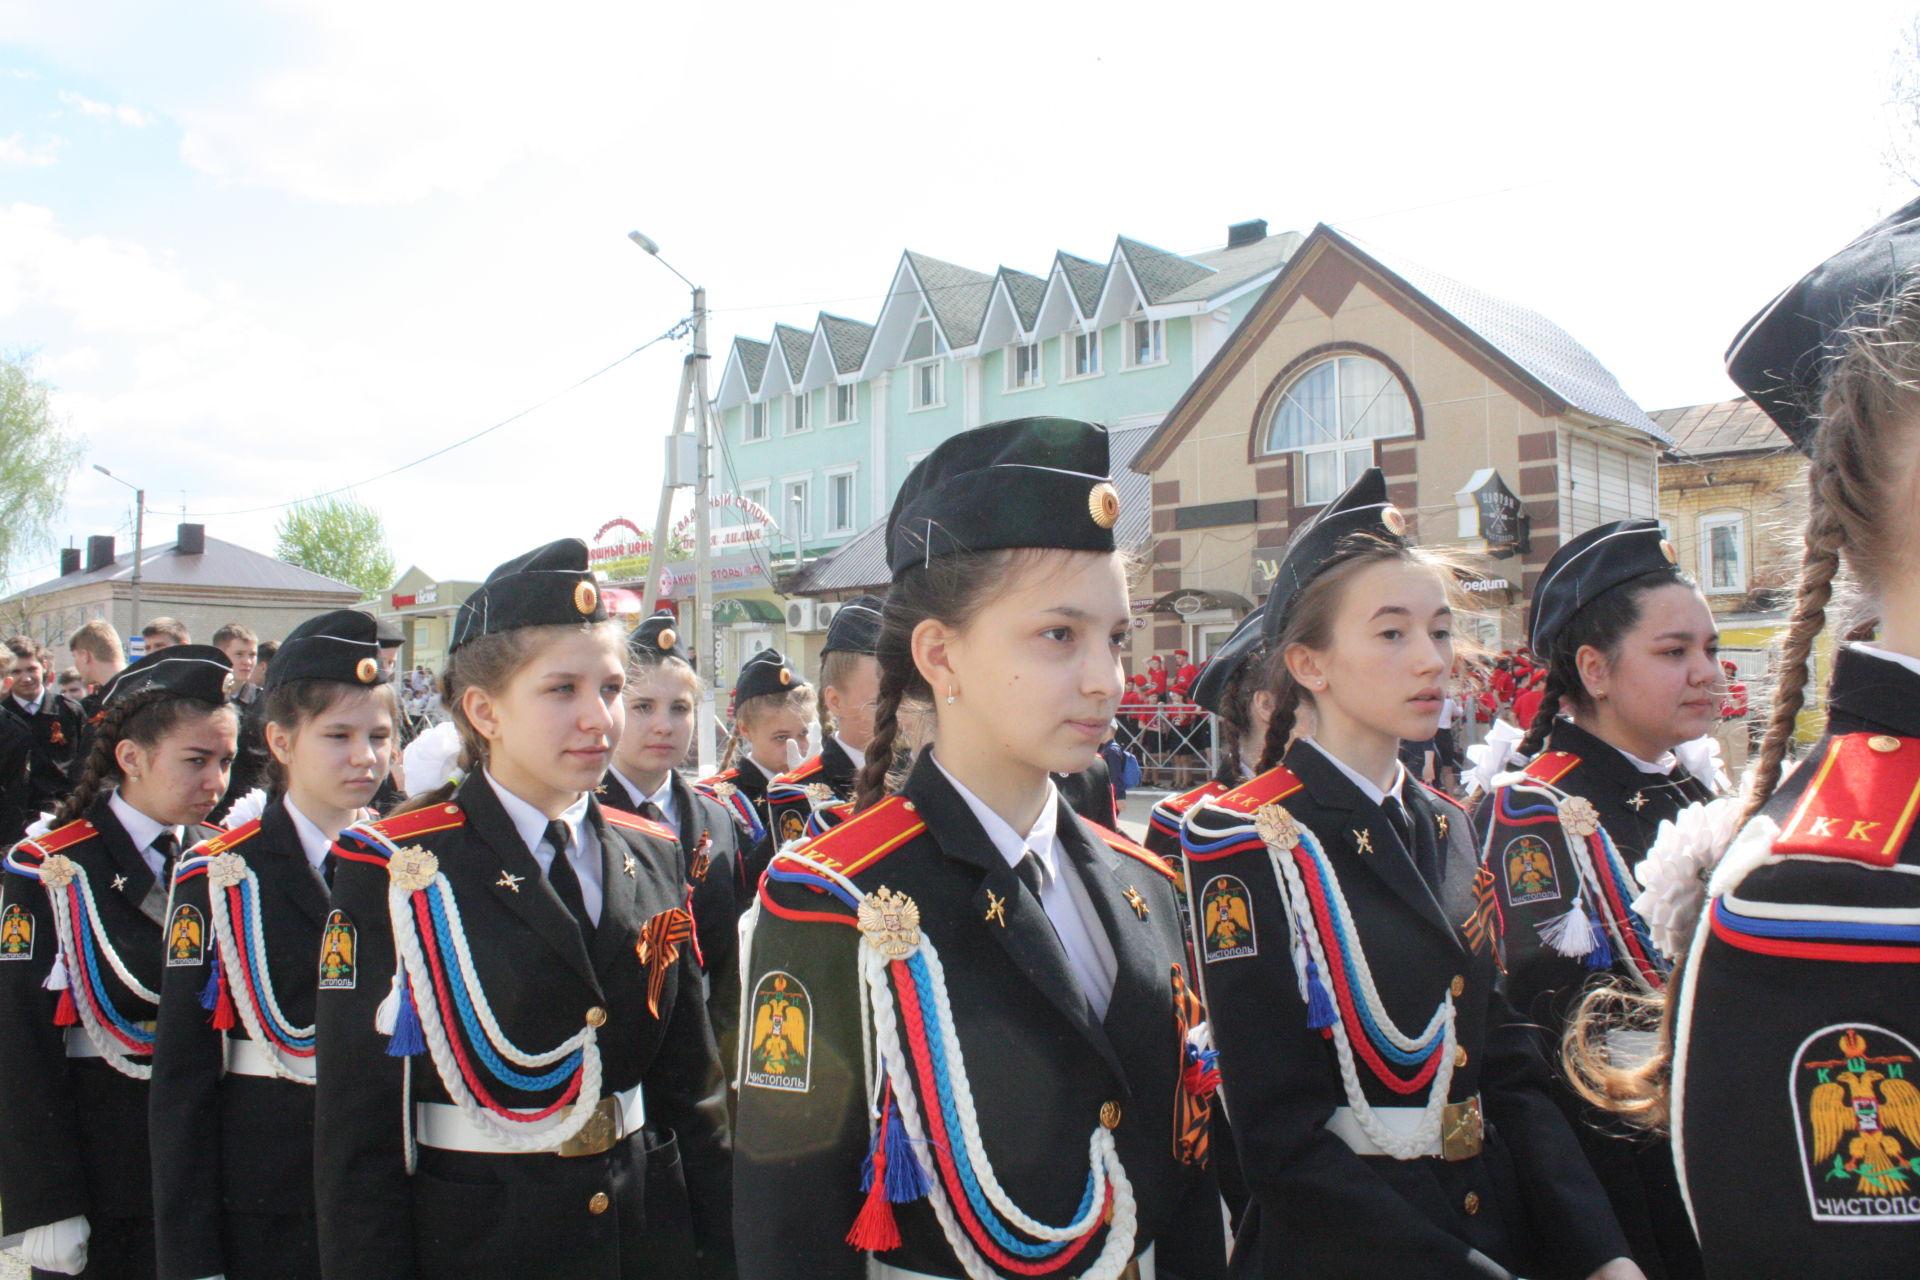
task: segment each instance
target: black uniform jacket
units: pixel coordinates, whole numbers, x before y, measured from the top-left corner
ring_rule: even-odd
[[[738,825],[719,803],[693,789],[678,772],[670,774],[677,811],[681,818],[677,842],[677,873],[689,890],[699,957],[705,969],[707,1008],[723,1065],[731,1061],[739,1010],[738,914],[745,908],[750,890],[744,878]],[[643,799],[634,797],[617,775],[609,771],[596,794],[604,808],[636,814]]]
[[[1590,802],[1629,875],[1644,857],[1662,820],[1671,820],[1685,806],[1713,798],[1710,789],[1680,765],[1664,776],[1643,772],[1616,749],[1569,720],[1557,720],[1539,757],[1529,766],[1527,783],[1497,789],[1487,807],[1489,830],[1484,849],[1499,910],[1509,999],[1538,1031],[1542,1055],[1557,1064],[1561,1034],[1575,1002],[1589,985],[1609,979],[1631,984],[1653,964],[1654,983],[1660,982],[1655,952],[1622,911],[1640,891],[1636,882],[1623,878],[1614,891],[1586,896],[1640,952],[1640,957],[1624,954],[1610,941],[1614,962],[1602,972],[1588,967],[1584,958],[1565,956],[1541,939],[1540,928],[1570,910],[1582,884],[1564,829],[1551,808],[1558,793]],[[1625,1129],[1579,1099],[1556,1069],[1554,1094],[1609,1196],[1629,1240],[1634,1257],[1653,1280],[1700,1275],[1697,1247],[1678,1192],[1670,1148],[1665,1141]]]
[[[31,766],[34,752],[31,730],[16,718],[0,716],[0,846],[9,848],[23,836],[26,829],[37,815],[32,788]]]
[[[1827,733],[1763,808],[1762,818],[1778,825],[1770,846],[1737,840],[1713,877],[1710,902],[1684,970],[1670,986],[1675,1032],[1674,1142],[1710,1277],[1794,1276],[1798,1279],[1920,1274],[1920,961],[1920,839],[1920,675],[1885,659],[1844,648],[1836,658]]]
[[[927,752],[921,755],[900,797],[864,811],[801,850],[849,866],[879,843],[892,851],[852,876],[864,892],[886,886],[918,904],[920,929],[939,951],[985,1150],[1012,1200],[1041,1222],[1073,1222],[1086,1186],[1088,1143],[1105,1105],[1138,1206],[1137,1252],[1154,1243],[1161,1280],[1218,1276],[1223,1262],[1220,1201],[1209,1169],[1176,1158],[1174,1117],[1184,1052],[1172,992],[1173,970],[1183,962],[1170,876],[1161,862],[1126,842],[1097,836],[1060,803],[1058,832],[1069,863],[1090,894],[1116,954],[1118,974],[1107,1016],[1097,1025],[1051,923]],[[845,1241],[864,1203],[860,1182],[870,1139],[856,948],[866,945],[841,900],[769,874],[761,883],[759,916],[743,972],[749,980],[736,1153],[737,1235],[743,1274],[759,1280],[855,1280],[866,1275],[866,1256]],[[937,1277],[964,1275],[927,1199],[893,1206],[903,1245],[880,1256],[887,1263]],[[784,1031],[800,1054],[777,1059],[771,1042]],[[786,1001],[784,1023],[758,1016],[763,1003]],[[1105,1242],[1102,1231],[1079,1257],[1090,1263]]]
[[[417,1172],[407,1174],[403,1146],[404,1103],[451,1101],[429,1054],[392,1058],[374,1020],[396,966],[386,867],[373,842],[345,831],[337,845],[331,906],[358,930],[359,953],[354,985],[320,992],[316,1180],[323,1267],[330,1280],[419,1277],[628,1280],[646,1273],[649,1249],[659,1250],[645,1219],[647,1161],[682,1161],[704,1275],[730,1274],[728,1152],[724,1088],[690,941],[666,967],[656,1015],[648,1006],[649,971],[635,950],[647,922],[684,906],[686,894],[665,829],[621,814],[612,822],[592,803],[587,816],[600,844],[605,903],[589,945],[480,771],[474,771],[449,802],[409,812],[376,825],[396,846],[432,852],[458,906],[479,983],[504,1035],[524,1052],[543,1053],[596,1021],[606,1095],[643,1085],[648,1127],[678,1141],[646,1151],[640,1132],[599,1155],[471,1153],[419,1146]],[[503,1107],[546,1107],[562,1091],[521,1092],[476,1065],[482,1083]]]
[[[1317,747],[1299,741],[1283,765],[1191,810],[1185,827],[1189,882],[1199,920],[1203,983],[1223,1078],[1222,1091],[1252,1196],[1235,1243],[1233,1274],[1274,1278],[1420,1276],[1446,1280],[1508,1275],[1580,1278],[1626,1250],[1614,1218],[1558,1108],[1548,1099],[1546,1073],[1530,1035],[1497,989],[1492,953],[1474,955],[1457,925],[1471,914],[1476,855],[1465,813],[1449,800],[1409,780],[1401,791],[1417,833],[1444,870],[1436,896],[1382,813]],[[1482,1154],[1457,1161],[1361,1156],[1325,1124],[1348,1101],[1331,1037],[1311,1027],[1292,958],[1288,925],[1267,844],[1246,833],[1264,805],[1280,806],[1321,842],[1387,1015],[1408,1035],[1417,1035],[1453,991],[1458,1049],[1448,1100],[1483,1099],[1487,1133]],[[1427,1088],[1404,1095],[1385,1086],[1359,1058],[1365,1030],[1355,1026],[1355,1070],[1369,1106],[1423,1106]]]
[[[1077,814],[1088,821],[1109,830],[1118,830],[1118,821],[1110,772],[1104,759],[1097,756],[1090,768],[1075,774],[1055,774],[1054,780],[1062,796]]]
[[[228,1031],[216,1030],[201,1000],[215,952],[209,881],[204,865],[176,878],[170,913],[193,912],[203,924],[206,946],[188,962],[169,964],[163,971],[150,1115],[160,1280],[194,1280],[230,1270],[222,1243],[237,1214],[282,1218],[313,1213],[314,1089],[311,1084],[245,1074],[224,1074],[224,1039],[249,1039],[244,1020]],[[191,851],[190,858],[231,852],[244,860],[259,884],[253,907],[258,914],[274,1000],[291,1029],[312,1027],[322,938],[328,912],[328,886],[310,865],[283,799],[274,799],[258,817]],[[241,973],[232,956],[220,956],[230,998],[237,1004],[243,997]]]
[[[31,779],[33,799],[40,811],[51,811],[73,787],[85,759],[78,754],[82,744],[91,740],[86,727],[87,716],[78,701],[47,688],[43,693],[38,711],[30,716],[13,696],[0,697],[0,705],[17,722],[28,728],[33,740]]]
[[[48,892],[36,881],[8,872],[0,885],[0,1203],[9,1234],[75,1216],[145,1218],[153,1214],[147,1120],[149,1084],[121,1074],[99,1057],[67,1058],[65,1047],[68,1029],[54,1025],[59,993],[44,989],[58,950]],[[160,990],[167,889],[157,881],[103,796],[83,818],[20,845],[13,858],[37,866],[55,852],[84,870],[100,926],[131,975],[151,992]],[[151,1026],[158,1010],[122,983],[107,958],[96,951],[103,995],[126,1020]],[[198,841],[219,833],[211,827],[188,827],[182,841]],[[26,951],[8,950],[20,936],[22,912],[27,920]],[[74,999],[81,999],[77,974],[69,973]]]
[[[732,812],[747,852],[744,868],[745,884],[755,884],[771,855],[771,815],[766,804],[766,793],[772,779],[756,765],[744,760],[740,763],[694,784],[696,788],[717,799]]]
[[[808,788],[825,785],[835,801],[844,802],[852,798],[856,781],[856,766],[836,737],[829,734],[821,751],[794,769],[773,779],[767,788],[766,805],[770,818],[769,838],[775,848],[804,837],[807,822],[816,807]]]
[[[232,697],[228,703],[239,719],[239,734],[228,787],[212,816],[217,821],[224,818],[237,800],[265,784],[270,754],[265,738],[265,691],[255,688],[247,698]]]

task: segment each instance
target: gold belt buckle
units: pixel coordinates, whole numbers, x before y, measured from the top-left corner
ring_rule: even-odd
[[[1442,1159],[1451,1163],[1481,1155],[1484,1143],[1484,1120],[1481,1101],[1477,1094],[1462,1102],[1449,1104],[1443,1109],[1442,1124]]]
[[[563,1157],[582,1157],[602,1154],[612,1148],[624,1129],[622,1108],[618,1096],[609,1095],[600,1100],[587,1122],[570,1138],[557,1148],[556,1154]]]

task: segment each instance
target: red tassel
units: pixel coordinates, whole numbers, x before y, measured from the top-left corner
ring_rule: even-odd
[[[876,1175],[873,1179],[861,1211],[846,1238],[846,1242],[855,1249],[876,1253],[899,1249],[902,1241],[892,1207],[886,1196],[883,1176]]]
[[[224,966],[220,972],[218,997],[211,1021],[212,1028],[223,1032],[234,1028],[238,1023],[237,1016],[225,977]]]
[[[69,988],[63,988],[60,993],[54,1017],[54,1025],[58,1027],[78,1026],[80,1020]]]

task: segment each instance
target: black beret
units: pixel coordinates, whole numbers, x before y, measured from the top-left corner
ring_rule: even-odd
[[[448,650],[450,655],[465,643],[478,637],[528,626],[602,622],[608,617],[588,565],[588,546],[579,539],[561,539],[499,565],[462,604],[456,617]]]
[[[1656,521],[1642,518],[1607,523],[1586,531],[1562,546],[1547,563],[1531,603],[1528,642],[1533,651],[1549,659],[1552,643],[1580,609],[1612,587],[1647,574],[1675,569],[1677,555]]]
[[[296,679],[322,679],[363,686],[385,683],[390,677],[382,674],[379,656],[381,645],[374,617],[354,609],[340,609],[305,620],[286,636],[268,669],[263,685],[268,692]]]
[[[681,646],[677,620],[669,611],[662,609],[640,623],[628,636],[629,651],[636,655],[650,655],[659,659],[676,658],[693,666],[693,659],[687,650]]]
[[[1846,330],[1870,318],[1872,310],[1896,292],[1920,264],[1920,198],[1877,223],[1782,293],[1745,325],[1726,354],[1728,374],[1803,452],[1809,452],[1818,428],[1818,410],[1828,363],[1842,352]]]
[[[1346,491],[1320,510],[1290,539],[1264,605],[1263,636],[1270,644],[1282,636],[1292,602],[1341,551],[1343,542],[1352,535],[1367,535],[1389,544],[1407,546],[1407,522],[1399,510],[1387,501],[1387,485],[1382,470],[1370,467]]]
[[[380,647],[398,647],[405,643],[404,631],[396,619],[382,617],[375,619],[377,642]]]
[[[121,670],[101,689],[101,706],[106,708],[137,693],[158,689],[175,696],[195,699],[216,705],[225,704],[234,687],[231,662],[223,651],[213,645],[172,645],[146,655]]]
[[[839,606],[828,627],[822,654],[837,652],[872,655],[877,653],[884,601],[874,595],[862,595]]]
[[[1202,667],[1189,692],[1190,700],[1211,712],[1220,714],[1228,690],[1234,678],[1265,640],[1264,623],[1266,610],[1264,605],[1246,615],[1238,624],[1227,640],[1212,654]]]
[[[1112,552],[1120,502],[1109,475],[1108,431],[1097,424],[1066,418],[1032,417],[992,423],[946,439],[908,473],[889,515],[887,527],[888,564],[894,576],[940,555],[1011,548],[1049,548]]]
[[[756,653],[743,664],[733,693],[733,702],[736,709],[751,698],[771,694],[778,694],[805,684],[804,679],[788,663],[785,657],[777,651],[769,648]]]

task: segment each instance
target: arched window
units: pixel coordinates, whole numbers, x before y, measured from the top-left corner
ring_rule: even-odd
[[[1414,430],[1413,407],[1398,377],[1382,363],[1361,355],[1335,355],[1309,366],[1293,379],[1278,401],[1263,434],[1261,454],[1299,453],[1294,500],[1298,505],[1317,505],[1333,500],[1373,462],[1372,439],[1410,435]]]

